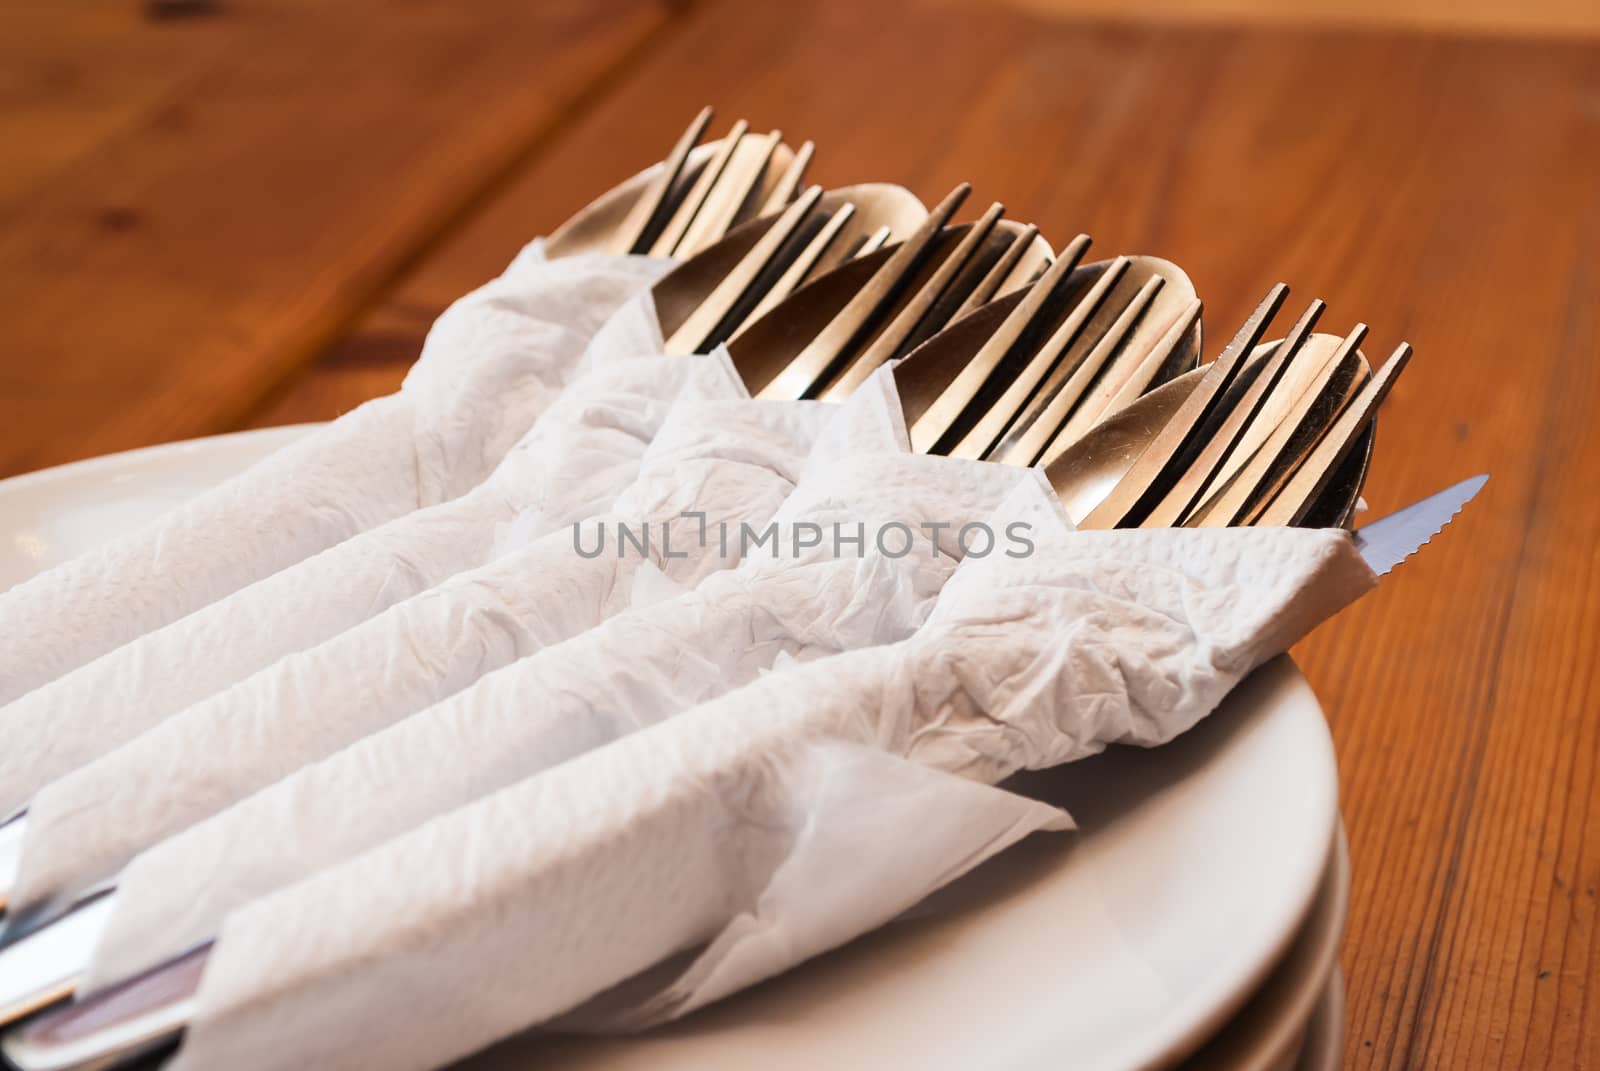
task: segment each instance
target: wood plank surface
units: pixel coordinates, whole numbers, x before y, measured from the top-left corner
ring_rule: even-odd
[[[1299,0],[1293,4],[1275,0],[994,0],[1055,17],[1101,17],[1188,22],[1214,22],[1225,21],[1301,25],[1417,29],[1437,31],[1551,36],[1600,34],[1600,5],[1590,0],[1336,0]]]
[[[0,475],[150,441],[214,432],[234,425],[271,385],[314,353],[509,168],[658,27],[665,11],[655,0],[546,3],[353,0],[338,4],[294,2],[217,4],[211,22],[238,22],[164,92],[129,86],[130,95],[160,96],[159,108],[131,107],[110,119],[92,147],[63,141],[35,152],[33,165],[11,171],[12,209],[0,231],[0,318],[9,326],[0,376]],[[113,96],[152,71],[74,69]],[[134,41],[182,31],[187,20],[156,17],[128,28]],[[75,37],[62,31],[62,64],[70,64]]]
[[[380,68],[319,144],[373,141],[384,171],[433,184],[427,198],[383,187],[352,207],[371,170],[322,177],[302,149],[263,161],[302,194],[328,186],[320,209],[276,205],[249,227],[207,202],[191,210],[192,176],[227,170],[236,186],[269,202],[236,159],[246,145],[299,144],[312,95],[248,105],[255,128],[212,147],[179,140],[171,162],[138,156],[139,132],[92,157],[131,163],[92,174],[82,149],[55,149],[30,171],[54,184],[9,225],[0,196],[0,272],[7,272],[7,320],[25,343],[0,366],[0,463],[14,467],[112,448],[138,436],[212,430],[250,410],[249,423],[326,418],[397,384],[436,312],[609,184],[656,158],[700,104],[716,104],[718,130],[739,116],[819,143],[814,175],[823,182],[903,181],[930,202],[962,178],[975,182],[974,211],[998,197],[1060,244],[1082,229],[1096,237],[1093,255],[1152,252],[1185,266],[1204,300],[1212,351],[1274,280],[1329,302],[1326,331],[1370,322],[1372,356],[1407,338],[1418,354],[1384,410],[1367,496],[1377,516],[1479,470],[1493,473],[1489,487],[1440,540],[1295,651],[1334,726],[1356,877],[1343,959],[1348,985],[1347,1068],[1600,1068],[1600,786],[1595,777],[1600,738],[1600,501],[1600,267],[1600,42],[1278,26],[1065,21],[1004,6],[974,8],[937,0],[817,0],[798,18],[794,7],[704,0],[657,33],[558,127],[544,72],[520,87],[519,138],[473,132],[442,55],[484,43],[442,14],[431,46],[395,29],[366,53]],[[472,169],[500,165],[532,132],[545,132],[498,191],[449,227],[437,206],[490,183]],[[507,29],[474,74],[503,87],[535,35]],[[201,250],[243,242],[268,263],[207,274]],[[386,99],[427,137],[355,128]],[[240,57],[255,75],[213,74],[220,84],[261,87],[286,59]],[[205,347],[158,360],[156,346],[196,321]],[[126,365],[72,356],[129,336],[138,362]],[[273,393],[263,388],[335,332],[320,361]],[[395,86],[432,69],[448,104]],[[418,148],[461,138],[455,168]],[[12,267],[19,249],[43,269],[39,281]],[[381,290],[382,300],[337,332],[341,319]],[[646,12],[629,25],[636,37],[655,26]],[[219,233],[181,239],[194,223]]]
[[[63,170],[91,155],[111,138],[175,95],[234,41],[243,20],[205,17],[198,10],[186,18],[151,16],[147,8],[127,0],[74,0],[69,6],[44,0],[16,0],[0,6],[0,163],[0,220],[26,196]]]

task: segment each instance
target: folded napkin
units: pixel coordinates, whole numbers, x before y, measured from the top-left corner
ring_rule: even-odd
[[[432,1068],[535,1024],[568,1014],[567,1025],[631,1029],[682,1014],[878,926],[1025,830],[1061,824],[1035,806],[983,785],[1019,768],[1068,761],[1118,741],[1155,745],[1191,727],[1248,672],[1375,583],[1345,532],[1277,529],[1068,532],[1065,525],[1040,534],[1031,557],[967,556],[923,627],[907,640],[798,665],[504,789],[230,914],[209,957],[194,1022],[171,1068]]]
[[[692,592],[628,612],[486,677],[442,703],[371,736],[144,852],[121,873],[109,921],[82,990],[86,992],[129,978],[214,935],[228,910],[415,827],[425,820],[735,688],[772,666],[900,640],[920,625],[956,559],[951,553],[890,557],[874,547],[842,557],[827,542],[797,557],[757,558],[706,579]],[[822,513],[850,513],[859,521],[960,518],[965,509],[998,532],[1028,516],[993,507],[1018,483],[1036,484],[1038,474],[967,461],[906,457],[869,462],[859,457],[815,472],[787,510],[786,533]],[[902,501],[885,504],[882,484],[896,474],[927,478],[901,481]],[[314,818],[334,811],[345,816],[336,824]]]
[[[359,407],[134,533],[130,533],[0,594],[0,623],[7,641],[0,649],[0,703],[7,702],[119,646],[336,543],[414,509],[456,497],[481,481],[565,383],[590,337],[607,317],[672,266],[667,259],[591,256],[545,261],[537,242],[500,277],[454,303],[436,322],[400,391]]]
[[[16,744],[0,754],[0,816],[23,804],[39,789],[181,711],[298,652],[307,650],[464,570],[489,562],[505,529],[519,520],[523,528],[569,523],[606,507],[637,471],[641,454],[676,399],[747,397],[727,356],[663,358],[653,304],[645,293],[610,319],[583,356],[583,370],[479,486],[448,502],[412,512],[336,545],[103,656],[0,710],[0,731]]]
[[[75,893],[115,872],[137,850],[459,687],[531,649],[592,623],[575,596],[538,567],[575,561],[569,532],[558,531],[544,563],[514,554],[383,612],[321,646],[289,655],[249,678],[186,709],[40,788],[29,803],[29,825],[11,902],[23,908]],[[583,390],[561,399],[498,469],[520,475],[521,481],[500,480],[441,508],[445,516],[422,529],[433,560],[459,560],[463,545],[481,559],[513,530],[573,523],[604,507],[636,477],[645,450],[676,403],[713,399],[748,399],[726,350],[704,357],[626,357],[583,377]],[[46,769],[96,746],[90,733],[100,718],[49,727],[17,749],[31,765],[7,757],[1,811]],[[363,586],[387,573],[430,574],[408,526],[405,554],[388,545],[349,564]],[[249,633],[255,621],[234,618],[232,628]],[[265,617],[286,611],[263,603],[255,608]]]

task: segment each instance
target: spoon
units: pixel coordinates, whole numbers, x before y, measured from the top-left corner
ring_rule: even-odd
[[[779,211],[793,196],[814,153],[809,142],[796,151],[775,138],[769,147],[763,138],[731,137],[697,146],[693,144],[710,120],[710,109],[705,109],[686,130],[673,155],[647,168],[600,195],[549,234],[544,251],[552,259],[590,253],[649,251],[650,247],[635,249],[643,239],[653,240],[668,223],[671,214],[692,191],[702,172],[717,158],[727,141],[735,143],[719,170],[732,176],[749,176],[748,192],[725,218],[725,209],[717,209],[724,232],[749,220]],[[711,244],[698,234],[695,249]],[[686,138],[689,145],[675,162],[676,150],[683,147]]]
[[[779,214],[746,222],[657,281],[651,290],[668,352],[688,353],[706,350],[752,319],[765,314],[805,283],[827,274],[858,255],[870,237],[886,230],[885,240],[898,242],[910,237],[927,218],[928,211],[912,193],[894,184],[870,183],[844,187],[824,193],[814,186]]]
[[[1134,468],[1141,455],[1179,415],[1207,373],[1210,365],[1191,370],[1155,389],[1101,423],[1067,449],[1046,468],[1046,474],[1073,523],[1083,525]],[[1318,497],[1302,515],[1301,524],[1307,527],[1348,527],[1369,467],[1375,429],[1370,422],[1323,486]],[[1251,372],[1259,374],[1281,343],[1271,342],[1255,348],[1250,357]],[[1338,349],[1342,339],[1329,335],[1312,335],[1306,342],[1308,348],[1330,354]]]
[[[1147,389],[1196,364],[1200,350],[1199,302],[1186,275],[1166,261],[1150,257],[1125,257],[1078,267],[1081,238],[1063,249],[1061,258],[1033,284],[1012,291],[953,324],[938,343],[960,367],[948,386],[936,395],[901,388],[913,446],[959,456],[1033,465],[1038,459],[1031,443],[1063,448],[1078,411],[1069,401],[1088,398],[1103,409],[1122,405]],[[1116,356],[1101,365],[1098,380],[1086,375],[1090,393],[1063,402],[1063,387],[1096,351]],[[1160,280],[1157,298],[1144,303],[1143,317],[1126,315],[1154,280]],[[1116,391],[1102,387],[1109,379]]]

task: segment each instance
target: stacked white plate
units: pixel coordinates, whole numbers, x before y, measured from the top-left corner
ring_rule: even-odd
[[[830,955],[662,1030],[622,1040],[544,1036],[517,1038],[462,1065],[461,1071],[510,1071],[523,1068],[691,1071],[906,1067],[1000,1069],[1318,1071],[1338,1066],[1342,1034],[1342,984],[1336,960],[1348,900],[1349,872],[1337,810],[1337,774],[1331,740],[1315,696],[1285,657],[1258,671],[1212,716],[1177,742],[1157,750],[1116,749],[1088,761],[1018,779],[1012,787],[1065,806],[1079,822],[1076,834],[1037,835],[946,889],[903,920]],[[285,427],[134,451],[0,482],[0,589],[134,526],[241,469],[305,430]]]

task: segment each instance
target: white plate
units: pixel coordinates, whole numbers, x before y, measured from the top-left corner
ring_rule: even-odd
[[[1338,1071],[1343,1052],[1345,994],[1342,974],[1336,966],[1306,1032],[1301,1055],[1293,1071]]]
[[[1091,760],[1018,779],[1016,787],[1067,806],[1080,823],[1079,834],[1036,836],[953,885],[910,918],[668,1028],[630,1039],[519,1039],[471,1062],[474,1068],[716,1069],[811,1069],[819,1066],[1020,1069],[1071,1067],[1087,1071],[1171,1066],[1212,1035],[1260,984],[1305,919],[1324,867],[1336,822],[1336,768],[1322,713],[1305,680],[1285,657],[1255,673],[1219,711],[1178,742],[1154,751],[1118,748]],[[292,428],[245,433],[143,450],[0,482],[0,588],[154,516],[305,432]]]
[[[1294,1068],[1311,1021],[1318,1012],[1337,967],[1338,950],[1348,913],[1350,874],[1348,847],[1341,827],[1309,916],[1286,953],[1241,1011],[1201,1051],[1183,1064],[1183,1071],[1287,1071]]]
[[[316,425],[298,425],[244,432],[153,447],[82,461],[0,481],[0,591],[134,527],[245,468],[268,453],[306,433]]]

